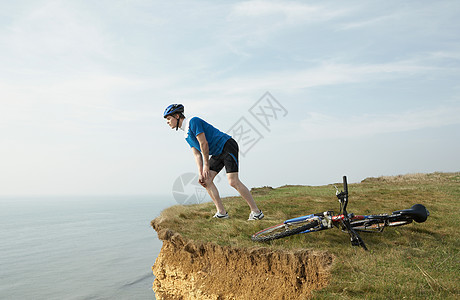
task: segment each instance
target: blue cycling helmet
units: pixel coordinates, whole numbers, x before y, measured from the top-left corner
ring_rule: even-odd
[[[175,114],[178,114],[183,117],[184,107],[182,104],[171,104],[165,109],[164,114],[164,118],[171,116]],[[180,117],[178,121],[177,119],[176,130],[177,131],[179,127],[179,123]]]
[[[171,104],[165,109],[164,114],[164,118],[166,118],[168,116],[175,114],[182,114],[184,111],[184,106],[181,104]]]

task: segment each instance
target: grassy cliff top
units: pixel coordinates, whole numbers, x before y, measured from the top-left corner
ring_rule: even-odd
[[[251,241],[250,236],[261,229],[280,223],[289,218],[330,210],[338,211],[339,207],[333,185],[315,187],[309,186],[285,186],[277,188],[264,187],[251,189],[255,200],[266,216],[262,221],[247,221],[249,209],[245,201],[239,197],[223,199],[231,219],[219,220],[211,218],[215,210],[213,203],[183,206],[174,206],[167,209],[156,220],[157,226],[170,229],[181,234],[184,238],[202,242],[213,242],[223,246],[246,247],[267,247],[275,249],[311,249],[331,252],[335,257],[331,283],[326,289],[316,293],[318,299],[341,297],[369,297],[373,299],[432,298],[454,298],[460,296],[459,231],[458,231],[460,204],[460,172],[450,173],[415,174],[388,177],[368,178],[357,184],[349,184],[349,200],[348,211],[357,214],[366,214],[389,213],[393,211],[408,208],[417,203],[425,204],[431,215],[425,223],[415,223],[402,227],[386,228],[384,232],[375,234],[365,233],[360,234],[370,250],[366,252],[359,248],[351,246],[348,235],[335,228],[314,233],[297,235],[263,244],[256,244]],[[339,188],[342,183],[335,183]]]

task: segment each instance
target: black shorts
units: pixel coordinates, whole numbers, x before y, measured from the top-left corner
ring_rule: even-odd
[[[224,145],[222,153],[218,155],[213,155],[209,160],[210,165],[210,169],[218,173],[219,173],[225,165],[226,173],[233,173],[238,172],[238,165],[239,167],[238,156],[239,148],[237,142],[231,137]]]

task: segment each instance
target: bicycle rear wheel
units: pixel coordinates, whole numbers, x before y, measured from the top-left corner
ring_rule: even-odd
[[[263,242],[277,239],[300,233],[307,230],[314,228],[320,224],[317,218],[312,218],[297,222],[291,222],[279,224],[262,230],[252,235],[251,240],[258,242]]]

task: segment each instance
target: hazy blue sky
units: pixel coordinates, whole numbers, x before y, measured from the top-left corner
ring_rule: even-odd
[[[179,102],[185,104],[187,115],[199,115],[225,132],[243,120],[259,133],[257,141],[241,160],[240,176],[248,187],[291,184],[321,185],[339,181],[346,174],[353,183],[371,176],[460,170],[460,1],[113,1],[64,1],[54,0],[12,1],[0,0],[0,195],[97,194],[170,194],[174,180],[183,173],[196,172],[195,162],[182,134],[169,129],[161,114],[169,103]],[[268,91],[283,109],[266,128],[253,115],[263,102],[256,102]],[[224,194],[232,191],[220,182]]]

